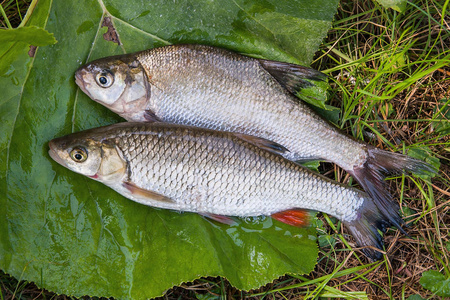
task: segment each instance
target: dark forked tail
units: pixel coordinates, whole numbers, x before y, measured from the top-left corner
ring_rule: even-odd
[[[438,171],[432,166],[422,161],[401,154],[388,152],[368,145],[368,158],[362,167],[354,169],[351,173],[371,198],[367,198],[360,210],[359,218],[346,224],[360,246],[373,246],[377,248],[382,249],[383,240],[378,230],[384,232],[389,226],[394,226],[406,234],[400,226],[404,223],[399,214],[399,206],[388,191],[387,186],[384,180],[386,174],[392,173],[394,174],[406,171],[421,174],[434,173]],[[367,256],[375,260],[380,259],[382,256],[380,252],[366,247],[363,251]]]
[[[438,171],[430,165],[422,161],[400,154],[386,151],[370,146],[368,147],[368,157],[362,168],[355,168],[351,173],[369,195],[374,199],[374,203],[385,217],[390,220],[392,224],[398,228],[404,233],[400,226],[403,223],[397,221],[399,207],[396,201],[393,200],[391,194],[387,191],[387,186],[384,180],[387,174],[397,174],[406,171],[420,174],[434,173]]]
[[[369,167],[377,171],[380,171],[386,173],[400,173],[403,171],[413,172],[420,175],[425,175],[431,173],[436,173],[438,170],[434,167],[423,161],[398,153],[389,152],[372,146],[368,146],[368,153],[369,157],[366,163],[367,163]]]
[[[363,247],[362,252],[368,257],[373,260],[378,260],[382,258],[382,252],[375,250],[378,249],[383,250],[383,238],[381,234],[385,232],[391,225],[400,226],[403,222],[398,213],[398,206],[392,201],[391,213],[388,217],[379,209],[372,198],[366,194],[361,192],[361,195],[363,195],[364,201],[358,210],[356,219],[349,221],[343,221],[343,222],[349,230],[355,239],[359,247]]]

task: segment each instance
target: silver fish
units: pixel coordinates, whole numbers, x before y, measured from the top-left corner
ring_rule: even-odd
[[[360,246],[382,247],[382,238],[377,229],[383,230],[393,222],[399,222],[399,217],[393,221],[384,216],[366,193],[331,180],[282,157],[287,151],[283,146],[267,140],[243,134],[215,131],[199,128],[155,122],[151,123],[121,123],[68,135],[49,142],[49,154],[55,161],[71,170],[101,182],[128,198],[142,204],[160,208],[199,213],[220,221],[226,221],[226,216],[271,216],[283,222],[294,225],[302,222],[298,208],[325,212],[338,218],[347,226]],[[373,259],[380,259],[381,253],[371,248],[364,248],[364,254]]]
[[[80,88],[91,98],[107,107],[129,121],[160,121],[234,132],[257,136],[273,141],[289,149],[282,155],[291,161],[318,159],[334,162],[350,173],[375,200],[382,212],[389,218],[395,220],[399,208],[391,209],[393,200],[384,183],[385,173],[394,173],[404,170],[419,173],[435,171],[432,167],[421,161],[400,154],[387,152],[347,136],[321,118],[294,95],[313,80],[319,80],[324,77],[320,72],[300,66],[286,63],[251,58],[217,48],[199,45],[177,45],[152,49],[132,54],[110,57],[94,61],[80,68],[76,73],[76,81]]]

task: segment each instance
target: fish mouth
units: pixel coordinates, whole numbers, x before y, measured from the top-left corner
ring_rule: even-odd
[[[79,69],[75,74],[75,81],[76,83],[82,91],[86,94],[91,98],[93,98],[92,97],[88,90],[86,89],[84,80],[83,79],[83,78],[86,73],[86,71]]]
[[[48,152],[50,157],[59,164],[63,166],[67,166],[66,165],[64,161],[58,154],[56,150],[55,151],[56,146],[53,139],[49,142],[49,146],[50,150]]]

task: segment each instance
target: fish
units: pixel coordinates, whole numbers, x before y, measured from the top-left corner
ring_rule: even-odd
[[[305,88],[325,78],[324,74],[313,69],[293,64],[254,58],[238,54],[224,49],[202,45],[171,45],[134,53],[104,58],[93,61],[79,68],[75,74],[76,83],[88,96],[131,122],[159,121],[257,136],[277,143],[289,150],[281,154],[287,159],[294,161],[323,160],[337,164],[350,174],[373,199],[385,216],[395,221],[398,208],[384,181],[387,174],[409,172],[419,174],[436,173],[436,169],[425,162],[397,153],[382,150],[345,134],[318,115],[295,95]],[[396,227],[401,228],[400,222]]]
[[[281,155],[289,150],[280,145],[265,139],[248,135],[159,122],[125,122],[79,132],[51,140],[49,144],[49,154],[52,159],[64,167],[102,183],[129,199],[148,206],[185,212],[194,212],[225,224],[232,217],[268,216],[285,223],[296,226],[304,223],[302,210],[321,211],[336,217],[346,225],[365,255],[374,260],[382,258],[383,238],[379,231],[383,232],[394,223],[400,222],[400,215],[395,215],[395,220],[387,218],[379,209],[371,197],[361,190],[341,184],[285,158]]]

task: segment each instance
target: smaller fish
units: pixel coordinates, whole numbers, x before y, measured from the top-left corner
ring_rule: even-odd
[[[325,212],[340,219],[354,236],[359,246],[366,247],[362,250],[370,259],[379,259],[383,255],[375,249],[382,249],[383,243],[379,230],[383,231],[392,224],[399,224],[402,220],[392,207],[394,219],[386,217],[367,194],[357,189],[343,185],[311,171],[280,156],[288,150],[276,143],[260,138],[239,133],[224,132],[157,122],[147,123],[121,123],[80,132],[49,141],[49,155],[61,165],[103,183],[131,200],[150,206],[181,211],[195,212],[221,222],[229,223],[229,216],[244,217],[266,215],[288,224],[297,226],[303,224],[304,213],[298,209],[315,210]]]

